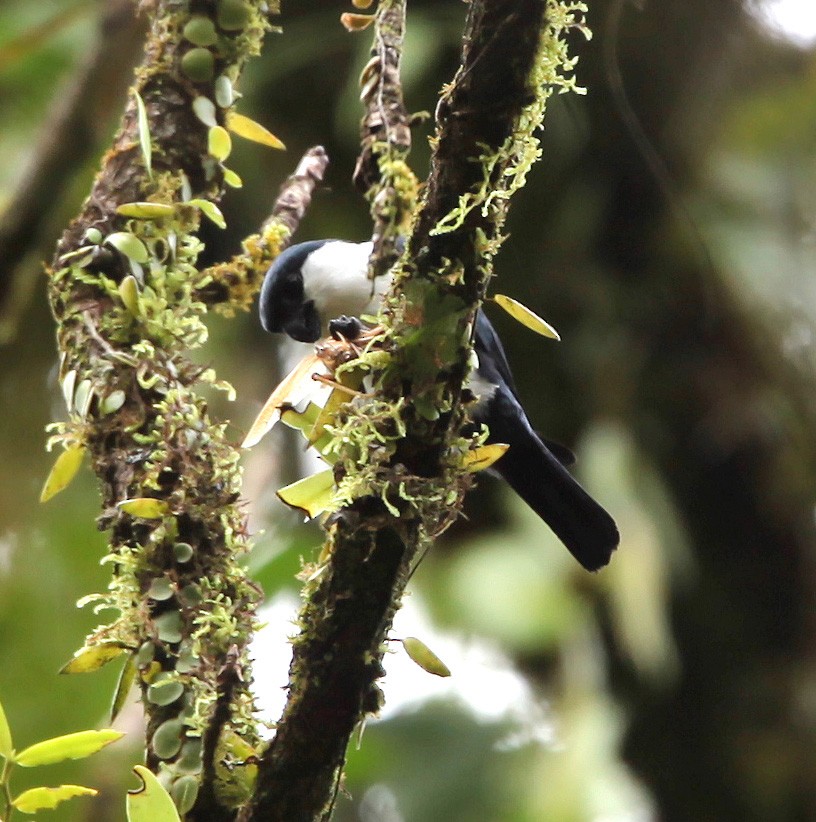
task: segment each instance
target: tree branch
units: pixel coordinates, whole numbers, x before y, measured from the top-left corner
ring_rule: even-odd
[[[405,0],[382,0],[377,8],[375,36],[370,58],[361,75],[361,99],[366,106],[366,113],[361,122],[361,150],[353,176],[354,183],[370,202],[373,225],[372,239],[374,247],[369,266],[371,277],[382,275],[391,268],[399,256],[398,240],[409,232],[415,209],[418,190],[418,181],[406,162],[411,146],[411,135],[409,119],[403,100],[400,71],[405,24]]]
[[[255,0],[194,5],[196,12],[169,0],[152,4],[152,26],[124,119],[81,212],[62,236],[50,275],[49,296],[55,318],[61,358],[60,380],[69,404],[70,420],[55,426],[51,443],[88,451],[101,488],[104,508],[98,525],[111,531],[108,559],[115,569],[109,592],[98,599],[121,616],[87,638],[89,648],[111,642],[134,653],[147,717],[147,764],[164,779],[183,817],[207,821],[231,819],[247,792],[240,770],[218,765],[245,757],[228,744],[232,733],[250,751],[258,745],[246,646],[256,625],[255,610],[260,594],[237,561],[247,544],[243,514],[237,503],[240,492],[239,455],[225,437],[224,425],[210,420],[199,384],[229,389],[187,355],[206,340],[202,296],[212,276],[195,268],[201,244],[195,235],[202,213],[218,222],[221,218],[212,201],[220,196],[229,144],[223,133],[232,88],[247,57],[257,52],[276,4]],[[282,239],[294,229],[326,160],[317,150],[309,155],[299,176],[289,182],[276,206],[275,230],[263,234],[258,260],[271,253],[272,238]],[[200,774],[206,782],[198,795]]]
[[[290,670],[289,695],[276,735],[261,759],[257,792],[239,818],[244,822],[327,818],[350,736],[357,723],[379,706],[382,648],[416,556],[457,517],[470,476],[462,466],[462,456],[474,443],[457,435],[464,418],[459,398],[469,359],[471,326],[499,244],[509,196],[519,187],[538,153],[533,131],[540,125],[545,102],[555,85],[571,86],[561,73],[570,68],[560,36],[581,6],[547,2],[547,26],[544,0],[473,0],[469,7],[461,69],[439,107],[430,180],[402,266],[397,293],[389,300],[390,328],[381,336],[379,351],[355,361],[373,370],[379,394],[358,397],[341,412],[335,442],[342,443],[335,473],[341,507],[327,519],[328,541],[308,588]],[[371,167],[365,151],[360,165]]]

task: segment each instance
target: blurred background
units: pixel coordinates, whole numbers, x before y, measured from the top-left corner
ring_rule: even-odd
[[[617,518],[623,541],[609,568],[594,576],[582,571],[544,526],[498,482],[486,476],[468,501],[467,516],[436,545],[417,570],[393,636],[417,635],[454,671],[450,680],[438,680],[414,666],[396,644],[387,659],[386,708],[352,751],[335,819],[341,822],[533,822],[539,820],[816,820],[816,426],[814,354],[816,295],[816,10],[808,0],[590,0],[591,42],[574,33],[578,80],[589,92],[552,99],[542,139],[543,157],[514,201],[495,286],[535,309],[561,332],[561,344],[541,340],[490,306],[530,416],[541,431],[576,450],[580,478]],[[36,501],[53,457],[44,452],[45,424],[65,414],[55,380],[55,345],[41,262],[83,199],[120,114],[132,64],[140,57],[142,30],[130,20],[128,2],[2,0],[0,16],[0,691],[18,749],[53,734],[104,726],[116,670],[65,678],[56,673],[100,618],[74,602],[107,586],[94,482],[88,470],[46,507]],[[227,257],[266,216],[279,185],[309,145],[324,144],[333,163],[297,238],[367,238],[367,206],[350,186],[360,114],[357,77],[368,56],[370,33],[348,35],[337,20],[350,3],[283,1],[282,27],[244,74],[239,110],[265,124],[289,146],[286,153],[238,142],[230,162],[246,184],[223,199],[228,230],[206,229],[207,262]],[[301,558],[314,558],[321,533],[278,504],[273,491],[295,475],[299,445],[277,432],[245,457],[245,497],[257,546],[248,564],[267,594],[267,624],[255,648],[262,717],[274,722],[282,700]],[[279,373],[279,352],[251,315],[210,321],[211,339],[200,356],[238,388],[235,404],[213,397],[213,414],[232,420],[231,435],[238,443]],[[460,0],[411,0],[403,77],[408,108],[431,111],[457,64],[465,6]],[[139,716],[136,704],[119,721],[130,738],[85,763],[16,775],[15,787],[75,781],[104,789],[101,798],[76,800],[53,814],[58,820],[121,820],[130,764],[139,760]],[[414,169],[425,177],[429,126],[415,132]]]

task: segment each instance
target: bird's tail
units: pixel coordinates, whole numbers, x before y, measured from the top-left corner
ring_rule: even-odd
[[[531,431],[528,443],[511,443],[510,448],[494,467],[515,491],[551,529],[584,568],[593,572],[606,565],[619,542],[619,534],[615,522],[605,509],[590,496],[538,438]]]
[[[614,521],[604,508],[592,498],[547,447],[524,419],[516,418],[515,423],[506,427],[502,425],[491,425],[491,441],[507,442],[511,447],[493,467],[550,528],[584,568],[594,571],[606,565],[619,542],[619,533]]]

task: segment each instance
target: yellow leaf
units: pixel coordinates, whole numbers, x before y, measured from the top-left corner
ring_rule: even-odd
[[[560,335],[553,327],[527,307],[518,301],[508,296],[501,294],[494,295],[493,300],[515,319],[523,325],[541,335],[556,340],[560,340]]]
[[[463,458],[463,465],[469,472],[473,473],[485,470],[491,466],[503,456],[509,448],[509,444],[499,443],[495,443],[478,447],[471,450],[466,453]]]
[[[340,19],[341,24],[350,32],[361,31],[367,29],[375,20],[375,15],[367,15],[347,12],[341,14]]]
[[[78,796],[96,796],[98,791],[88,787],[67,784],[56,787],[37,787],[24,791],[13,800],[12,806],[23,813],[33,814],[40,810],[53,809],[66,800]]]
[[[233,188],[242,188],[243,184],[242,180],[238,174],[229,168],[222,168],[224,181],[225,184]]]
[[[138,791],[128,791],[126,803],[127,816],[128,822],[180,822],[180,818],[172,799],[155,775],[144,766],[138,765],[133,769],[142,782],[142,786]]]
[[[66,488],[76,475],[81,465],[86,449],[83,444],[74,444],[69,446],[58,456],[47,477],[40,495],[40,502],[45,503],[58,493]]]
[[[449,677],[451,674],[450,670],[440,658],[422,641],[414,637],[408,637],[402,640],[402,644],[408,655],[414,662],[426,671],[432,674],[442,677]]]
[[[228,111],[226,117],[226,125],[229,130],[235,134],[245,139],[259,143],[268,146],[272,148],[284,150],[285,146],[282,141],[260,124],[250,118],[238,113],[234,111]]]
[[[277,494],[281,500],[291,507],[303,510],[308,518],[313,518],[324,512],[331,502],[335,490],[333,469],[326,469],[280,489]]]
[[[280,418],[281,408],[285,405],[295,406],[301,403],[309,393],[315,389],[315,383],[312,379],[312,373],[329,374],[326,367],[314,354],[306,357],[280,382],[266,402],[250,428],[242,443],[242,448],[250,448],[258,443]]]
[[[79,649],[74,655],[60,670],[59,674],[70,674],[90,672],[98,670],[111,661],[127,651],[120,643],[107,642]]]
[[[135,517],[146,519],[158,519],[168,514],[170,511],[168,503],[164,500],[146,497],[148,498],[135,498],[123,500],[117,503],[117,507],[123,512]]]
[[[223,161],[227,159],[232,149],[232,142],[228,131],[221,126],[215,125],[208,130],[208,154],[219,161]]]
[[[51,764],[70,759],[84,759],[124,736],[121,732],[110,729],[104,730],[88,730],[52,738],[30,746],[15,756],[15,762],[19,765],[25,767],[32,767]]]

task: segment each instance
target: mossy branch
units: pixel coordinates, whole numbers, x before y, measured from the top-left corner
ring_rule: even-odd
[[[68,403],[69,420],[54,426],[50,446],[62,444],[73,457],[87,450],[103,496],[99,527],[111,531],[107,561],[114,570],[108,593],[89,598],[119,615],[86,639],[85,655],[103,660],[100,649],[123,648],[141,690],[147,717],[147,763],[169,789],[186,820],[229,820],[251,791],[247,764],[257,744],[247,645],[254,630],[259,592],[238,562],[247,545],[244,516],[239,507],[240,480],[239,455],[225,435],[225,426],[210,419],[201,388],[233,390],[188,357],[207,338],[205,299],[215,274],[196,268],[201,244],[195,235],[202,213],[219,224],[223,219],[214,203],[234,174],[224,166],[231,145],[226,131],[235,83],[246,60],[258,51],[277,4],[259,0],[221,0],[187,5],[169,1],[151,4],[151,28],[123,121],[79,216],[65,230],[50,271],[49,298],[57,324],[61,384]],[[294,229],[325,166],[325,153],[313,150],[283,191],[270,222],[254,246],[253,266],[275,255]],[[260,277],[235,275],[239,288],[221,283],[222,298],[243,306]]]
[[[372,239],[374,246],[369,267],[372,277],[382,275],[391,268],[399,257],[397,240],[409,233],[414,215],[418,193],[418,181],[406,162],[411,146],[410,118],[404,105],[400,73],[406,13],[405,0],[381,0],[376,13],[375,34],[370,58],[360,77],[361,91],[360,98],[367,109],[361,123],[361,149],[353,176],[354,183],[369,201],[373,223]]]
[[[257,792],[240,820],[320,820],[328,817],[354,726],[380,706],[383,645],[414,563],[428,544],[456,518],[471,476],[463,466],[463,457],[474,441],[459,436],[464,417],[460,394],[468,369],[473,319],[490,276],[511,194],[523,184],[526,172],[539,153],[534,132],[541,124],[547,99],[554,89],[572,87],[562,33],[580,22],[583,4],[538,0],[474,0],[469,5],[461,67],[439,103],[431,173],[398,274],[396,290],[389,300],[387,327],[375,356],[361,357],[375,375],[378,395],[358,397],[350,403],[334,434],[339,458],[334,467],[342,506],[327,519],[328,541],[309,582],[290,669],[289,697],[275,737],[261,759]],[[395,49],[401,3],[381,3],[375,44],[389,41]],[[395,105],[369,109],[364,124],[364,148],[360,165],[371,173],[376,152],[365,140],[366,124],[400,109]],[[389,187],[381,159],[377,154],[378,179],[362,175],[373,203]],[[382,93],[377,100],[401,101],[401,95]],[[392,87],[396,70],[381,72]]]

